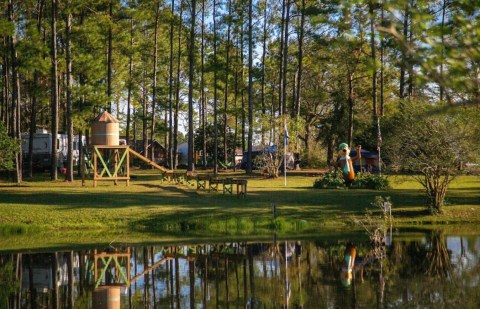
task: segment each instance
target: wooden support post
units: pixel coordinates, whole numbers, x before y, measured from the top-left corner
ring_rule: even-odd
[[[116,176],[116,175],[118,168],[118,164],[119,154],[118,149],[114,149],[112,153],[114,170],[115,172],[114,176]],[[117,185],[118,183],[116,177],[114,180],[114,185]]]
[[[96,151],[93,151],[93,163],[94,161],[93,168],[93,186],[96,187],[97,173],[97,155]]]
[[[129,186],[129,184],[130,176],[129,178],[130,172],[130,154],[129,149],[126,149],[126,175],[128,178],[126,181],[126,186]]]
[[[83,150],[83,145],[80,150],[80,156],[83,158],[79,160],[81,161],[79,162],[84,163],[80,165],[81,172],[82,186],[85,186],[85,166],[87,163],[85,162]]]

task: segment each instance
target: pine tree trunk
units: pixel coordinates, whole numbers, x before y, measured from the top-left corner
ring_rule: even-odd
[[[373,67],[372,70],[372,94],[371,99],[372,97],[373,115],[373,120],[375,124],[378,118],[377,95],[377,77],[376,58],[376,54],[375,31],[375,14],[372,1],[369,3],[370,25],[370,34],[371,62]]]
[[[285,21],[284,39],[284,43],[283,48],[284,48],[283,55],[283,64],[282,69],[283,67],[282,76],[282,114],[287,114],[287,108],[286,104],[287,100],[287,77],[288,55],[288,48],[289,32],[290,10],[290,0],[286,0]]]
[[[405,98],[405,84],[407,64],[407,52],[405,48],[402,48],[401,63],[400,71],[399,90],[399,97],[401,98]],[[409,9],[409,5],[407,2],[404,13],[403,28],[403,34],[405,39],[406,39],[408,35],[408,31]]]
[[[284,73],[283,66],[284,62],[283,61],[284,44],[285,32],[285,21],[286,1],[288,0],[282,0],[282,5],[281,28],[281,32],[279,50],[279,81],[278,79],[279,85],[279,92],[278,97],[279,105],[278,107],[279,111],[279,115],[282,115],[284,113],[283,109],[283,105],[284,105],[282,101],[283,97],[283,71]]]
[[[172,145],[173,139],[173,118],[172,120],[173,114],[173,106],[172,102],[173,96],[173,69],[174,71],[173,62],[174,38],[174,18],[175,10],[174,8],[175,4],[175,0],[172,0],[171,7],[171,17],[169,35],[170,50],[169,65],[169,95],[168,104],[169,122],[168,129],[169,127],[168,136],[167,163],[170,168],[173,168],[173,149]]]
[[[374,9],[374,5],[371,1],[369,4],[370,21],[370,25],[371,53],[371,61],[373,66],[372,73],[372,92],[373,114],[373,122],[375,126],[375,134],[377,138],[376,149],[378,156],[380,162],[382,138],[380,124],[380,119],[378,114],[377,91],[377,70],[376,61],[377,63],[376,54],[375,31],[375,25],[376,15]],[[380,169],[380,163],[379,167]]]
[[[296,90],[297,90],[296,94],[295,111],[295,115],[297,118],[300,117],[301,97],[302,80],[303,72],[303,54],[304,34],[305,14],[304,9],[305,11],[305,0],[301,0],[300,17],[300,25],[298,39],[298,70],[297,83]]]
[[[52,137],[51,154],[51,168],[50,172],[51,180],[57,180],[58,176],[58,133],[59,111],[59,104],[58,81],[58,70],[57,47],[57,33],[56,29],[57,13],[57,0],[52,0],[52,8],[51,25],[52,29],[51,44],[51,59],[52,63],[51,76],[51,133]]]
[[[0,119],[5,125],[8,132],[10,127],[9,118],[9,102],[10,104],[9,95],[9,78],[8,80],[9,73],[9,69],[10,63],[8,53],[8,40],[7,36],[3,36],[2,45],[2,52],[3,50],[2,57],[2,105],[0,109],[1,116]]]
[[[263,19],[264,17],[263,30],[262,55],[262,64],[261,84],[262,82],[261,89],[261,103],[262,115],[265,119],[266,111],[265,97],[266,95],[266,81],[265,77],[266,73],[266,67],[267,39],[267,18],[268,6],[268,2],[269,1],[265,0],[265,5]],[[262,124],[261,137],[261,144],[265,146],[265,129]]]
[[[206,138],[207,140],[206,131],[206,104],[205,81],[205,52],[204,54],[205,46],[205,1],[202,1],[202,11],[201,42],[201,83],[200,81],[201,87],[201,100],[200,104],[201,108],[200,118],[202,134],[202,164],[205,169],[207,166],[207,143]]]
[[[176,86],[175,112],[174,119],[173,145],[173,149],[174,153],[173,158],[173,164],[172,168],[175,169],[178,163],[178,133],[179,117],[180,95],[180,81],[181,61],[181,57],[182,53],[181,49],[182,39],[182,22],[183,10],[182,1],[180,1],[180,11],[179,18],[180,22],[178,30],[178,48],[177,63]]]
[[[130,33],[130,39],[129,62],[129,73],[127,93],[127,102],[126,137],[126,144],[130,146],[130,138],[131,116],[131,103],[133,83],[133,64],[134,48],[133,43],[134,45],[134,26],[133,17],[130,21],[131,26]]]
[[[10,55],[10,63],[12,83],[12,95],[10,111],[10,126],[9,133],[12,138],[19,140],[21,140],[20,122],[21,118],[21,106],[20,83],[17,62],[16,39],[16,33],[14,32],[8,39]],[[22,182],[22,150],[21,147],[15,156],[15,168],[16,170],[13,181],[19,184]],[[14,23],[13,2],[10,0],[8,3],[8,20]]]
[[[415,73],[413,65],[414,60],[413,59],[412,60],[413,56],[410,50],[408,53],[407,61],[408,67],[408,78],[407,82],[408,86],[408,96],[409,98],[413,96],[414,94],[414,83]],[[413,41],[413,35],[412,18],[410,13],[409,27],[408,32],[409,32],[408,41],[410,48],[414,48]],[[414,6],[413,2],[412,4],[412,8]]]
[[[385,39],[384,35],[381,31],[380,33],[381,37],[380,54],[380,66],[381,64],[380,73],[380,116],[384,116],[384,96],[385,76],[384,72],[385,64]],[[382,0],[381,11],[381,24],[383,24],[385,20],[385,14],[384,1]]]
[[[439,94],[439,100],[442,101],[444,100],[444,96],[445,88],[443,82],[444,71],[445,45],[445,23],[447,4],[447,0],[443,0],[442,5],[442,12],[441,27],[440,32],[441,30],[441,45],[442,49],[440,57],[440,73]]]
[[[253,143],[253,20],[253,0],[249,0],[248,3],[249,7],[248,8],[248,72],[249,76],[248,79],[248,126],[249,124],[248,133],[248,158],[247,173],[252,173],[253,167],[252,157]]]
[[[28,169],[28,177],[33,178],[33,149],[34,135],[36,131],[36,120],[37,100],[37,96],[36,91],[34,91],[32,96],[31,103],[30,125],[29,130],[28,153],[27,157],[28,163],[27,161]],[[33,87],[36,89],[38,86],[38,71],[35,70],[34,75]]]
[[[83,147],[87,145],[84,145],[83,142],[83,134],[81,128],[78,132],[78,144],[77,148],[79,152],[79,156],[77,170],[77,175],[80,176],[82,175],[82,167],[84,166],[84,162]]]
[[[188,104],[188,165],[187,170],[193,173],[194,169],[194,142],[193,113],[193,109],[194,73],[195,57],[194,59],[195,51],[195,36],[196,4],[196,0],[191,0],[191,26],[190,31],[189,54],[189,81]]]
[[[12,69],[14,86],[13,88],[14,94],[14,98],[12,98],[12,101],[16,101],[15,112],[15,128],[14,137],[17,141],[21,141],[21,92],[20,79],[16,62],[17,62],[16,48],[14,48],[15,54],[15,60],[12,59]],[[20,145],[19,151],[16,154],[15,162],[16,164],[16,172],[14,181],[18,184],[22,183],[23,173],[23,158],[22,149]],[[13,40],[13,47],[15,44]]]
[[[230,35],[231,23],[228,19],[227,33],[226,52],[226,75],[225,86],[224,97],[225,95],[224,108],[223,131],[224,137],[223,135],[224,147],[224,164],[227,165],[228,157],[228,126],[227,122],[228,106],[228,93],[229,95],[228,88],[229,81],[230,61]],[[231,0],[228,0],[228,6],[229,16],[233,15],[232,14],[232,7]]]
[[[156,9],[154,31],[154,36],[153,65],[153,69],[152,92],[152,104],[151,127],[151,134],[150,132],[151,140],[150,152],[149,158],[153,161],[155,161],[155,142],[154,144],[155,136],[156,107],[157,93],[156,95],[157,89],[157,71],[158,57],[157,53],[158,47],[157,48],[158,32],[158,22],[160,10],[160,3],[156,3]]]
[[[142,127],[143,149],[143,154],[146,158],[148,155],[148,141],[149,143],[148,136],[148,111],[147,78],[147,74],[146,70],[147,66],[147,60],[144,60],[143,80],[142,95]]]
[[[112,111],[111,106],[112,108],[112,65],[113,59],[112,61],[113,47],[112,45],[113,43],[112,25],[113,21],[113,0],[109,0],[109,23],[110,21],[108,32],[108,40],[107,63],[107,94],[109,102],[108,103],[107,109],[110,114]]]
[[[217,40],[216,17],[216,10],[217,4],[216,0],[213,0],[213,54],[214,60],[213,58],[214,65],[213,63],[214,68],[213,72],[214,78],[213,76],[214,90],[213,106],[214,120],[214,149],[213,158],[214,156],[213,165],[213,171],[214,175],[218,175],[218,117],[217,98],[218,100],[217,93]]]
[[[241,78],[241,82],[240,86],[241,96],[241,135],[242,151],[242,155],[247,151],[246,140],[246,124],[245,101],[245,80],[244,57],[244,33],[243,22],[244,24],[243,13],[241,19],[240,43],[240,56]]]
[[[234,88],[234,98],[233,103],[234,105],[233,110],[235,111],[234,114],[235,121],[234,128],[234,139],[232,147],[233,151],[234,172],[236,169],[235,155],[237,146],[238,130],[238,113],[237,106],[239,87],[239,80],[238,82],[239,77],[238,62],[239,58],[239,54],[238,41],[239,39],[237,34],[237,39],[235,51],[236,51],[235,58],[235,63],[236,63],[235,67]],[[242,157],[244,153],[242,151]]]
[[[351,145],[353,137],[353,129],[354,107],[355,101],[354,97],[353,78],[353,73],[351,73],[349,69],[348,72],[347,80],[348,86],[348,108],[349,106],[348,113],[349,111],[348,118],[348,132],[347,141],[348,145]]]
[[[39,73],[36,69],[34,72],[34,77],[33,86],[34,90],[32,95],[31,104],[30,125],[29,129],[28,154],[27,158],[28,162],[28,175],[31,179],[33,176],[33,149],[34,135],[36,131],[37,117],[37,100],[38,98],[36,89],[38,88],[39,84]],[[38,34],[41,34],[41,23],[43,11],[43,1],[39,1],[37,9],[38,9],[37,26],[37,30]]]
[[[67,117],[68,147],[67,162],[67,168],[66,181],[73,181],[73,141],[74,137],[73,126],[73,113],[72,109],[73,105],[72,98],[72,70],[71,47],[71,37],[72,19],[72,15],[69,13],[67,17],[66,26],[66,63],[67,75],[66,79],[67,85],[66,84],[67,99],[66,97],[67,111],[66,113]],[[71,6],[70,5],[70,0],[67,0],[67,7]]]

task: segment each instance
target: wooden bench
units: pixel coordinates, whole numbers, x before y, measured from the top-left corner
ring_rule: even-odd
[[[235,181],[234,179],[237,189],[237,195],[241,195],[242,197],[246,197],[247,193],[247,187],[248,181],[245,179],[236,179]]]
[[[227,178],[223,180],[223,194],[229,193],[230,194],[234,193],[233,192],[233,188],[234,180],[233,178]]]
[[[185,172],[184,172],[167,171],[162,173],[162,182],[169,181],[167,182],[178,184],[184,184],[187,179],[188,174]]]
[[[246,197],[247,191],[247,185],[248,181],[244,179],[225,178],[223,182],[223,194],[230,193],[228,194],[233,194],[233,187],[236,186],[236,190],[237,196],[239,196]]]
[[[196,176],[196,179],[197,189],[202,189],[206,190],[207,188],[207,184],[210,180],[211,176],[207,174],[200,174]]]
[[[173,182],[174,176],[174,172],[172,171],[166,171],[161,174],[161,181],[162,183],[166,181],[171,182]]]
[[[166,171],[161,174],[161,179],[162,183],[166,181],[170,183],[181,184],[190,185],[194,185],[196,180],[197,180],[197,175],[191,172]]]
[[[224,180],[213,176],[209,178],[209,191],[214,190],[214,191],[218,191],[218,186],[219,184],[224,185]]]
[[[196,174],[193,172],[186,172],[183,178],[183,184],[188,185],[194,186],[197,179],[197,174]]]
[[[186,178],[187,174],[186,172],[174,172],[173,175],[173,182],[176,184],[183,184]]]

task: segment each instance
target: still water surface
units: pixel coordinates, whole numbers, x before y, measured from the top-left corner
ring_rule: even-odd
[[[435,231],[408,240],[396,239],[374,249],[367,240],[332,239],[328,240],[286,240],[226,242],[216,243],[129,246],[119,244],[87,249],[64,249],[53,252],[0,252],[0,308],[96,308],[100,309],[141,308],[480,308],[480,236],[463,237]]]

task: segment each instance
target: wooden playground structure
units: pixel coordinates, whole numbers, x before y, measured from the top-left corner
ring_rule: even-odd
[[[245,197],[247,193],[247,180],[245,179],[228,177],[219,179],[218,175],[202,174],[197,175],[192,172],[180,172],[166,169],[148,158],[132,149],[127,145],[120,145],[119,136],[119,121],[105,110],[97,116],[92,124],[92,142],[90,146],[83,147],[82,154],[85,160],[81,167],[82,186],[85,186],[86,175],[89,174],[93,180],[93,186],[95,187],[98,181],[112,181],[116,184],[120,181],[125,181],[128,187],[130,179],[130,169],[131,155],[139,159],[161,172],[161,182],[167,181],[177,184],[196,185],[197,189],[204,189],[210,191],[219,191],[221,185],[223,189],[223,194],[234,194],[234,187],[236,187],[237,196]]]
[[[82,186],[85,186],[85,182],[86,174],[91,172],[93,179],[93,186],[95,187],[98,181],[114,181],[116,185],[118,181],[125,181],[127,186],[129,185],[130,177],[130,156],[132,155],[137,158],[150,165],[156,169],[161,171],[163,179],[163,175],[172,172],[161,166],[125,145],[94,145],[83,148],[87,158],[86,162],[82,165],[82,169],[81,173],[82,177]]]
[[[125,145],[92,145],[84,148],[86,156],[88,160],[82,166],[82,186],[85,186],[86,175],[91,173],[94,188],[98,181],[112,181],[116,184],[120,181],[125,181],[128,187],[130,179],[130,169],[131,155],[150,165],[161,172],[161,181],[164,182],[194,186],[199,190],[220,191],[224,194],[237,194],[237,196],[246,197],[248,180],[230,177],[222,178],[215,175],[207,174],[197,174],[185,172],[169,170],[161,166]]]

